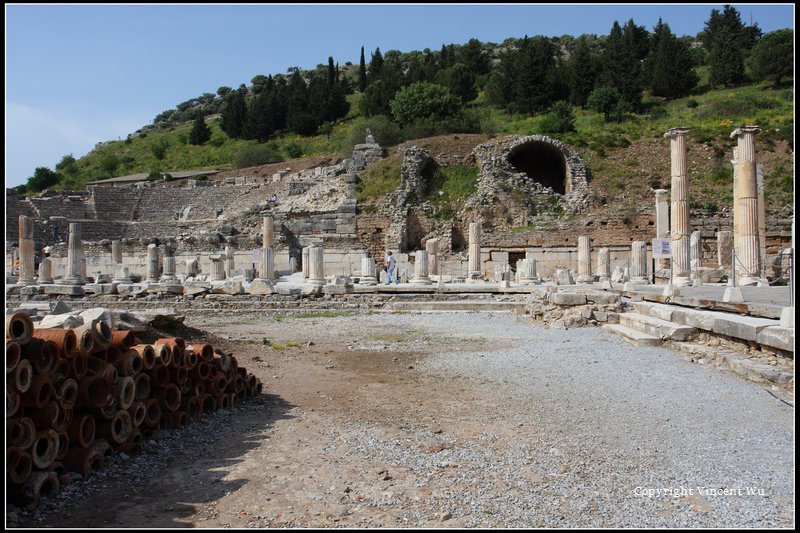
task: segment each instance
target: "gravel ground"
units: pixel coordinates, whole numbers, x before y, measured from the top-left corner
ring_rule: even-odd
[[[265,382],[266,398],[209,417],[149,443],[147,454],[115,462],[103,476],[65,487],[58,499],[32,512],[14,511],[14,524],[30,526],[101,527],[794,527],[794,409],[770,395],[765,387],[744,380],[727,371],[689,363],[667,348],[634,348],[603,329],[548,330],[535,325],[529,318],[502,313],[379,313],[344,316],[273,319],[261,316],[193,315],[187,322],[210,333]]]

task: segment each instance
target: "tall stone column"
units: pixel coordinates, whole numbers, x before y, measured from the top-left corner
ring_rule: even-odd
[[[733,242],[733,250],[738,257],[738,246],[737,237],[739,234],[739,217],[737,207],[739,203],[739,176],[738,157],[739,149],[735,146],[733,149],[733,157],[730,161],[733,167],[733,216],[732,220]],[[728,255],[726,261],[730,262],[732,256]]]
[[[647,274],[647,246],[645,241],[633,241],[630,266],[630,280],[632,283],[643,284],[649,284],[649,280]]]
[[[32,285],[36,283],[35,277],[35,261],[34,257],[35,253],[33,236],[34,232],[34,228],[33,219],[24,215],[19,215],[19,271],[18,284],[23,285]]]
[[[309,248],[309,272],[308,283],[317,285],[325,285],[324,268],[324,248],[320,246],[313,246]]]
[[[129,284],[133,282],[130,277],[129,269],[125,267],[122,261],[122,248],[120,240],[112,240],[112,260],[114,271],[114,281],[120,283],[125,283]]]
[[[766,223],[765,207],[764,190],[764,172],[763,165],[756,164],[757,179],[758,213],[759,256],[761,269],[759,272],[759,278],[765,279],[766,275]]]
[[[428,264],[428,251],[417,251],[415,253],[414,278],[410,279],[410,283],[427,285],[432,284],[432,282],[429,277]]]
[[[310,269],[310,262],[309,247],[305,247],[301,249],[302,272],[303,278],[306,279],[309,277]]]
[[[598,250],[598,264],[599,280],[600,282],[607,281],[611,281],[611,273],[610,250],[605,247]]]
[[[429,271],[430,275],[439,275],[438,241],[438,238],[433,238],[426,241],[426,250],[428,254],[429,266]]]
[[[730,231],[720,231],[716,233],[717,239],[717,245],[718,267],[729,266],[731,261],[731,253],[733,249],[733,233]]]
[[[701,235],[700,231],[693,231],[690,236],[690,254],[691,278],[694,285],[700,284],[700,270],[702,266],[702,248]]]
[[[517,269],[519,273],[519,284],[534,284],[539,282],[537,271],[537,264],[535,259],[531,258],[525,258],[527,259],[522,259],[517,262]]]
[[[470,279],[481,278],[483,277],[483,271],[481,257],[481,225],[479,222],[469,223],[469,249],[468,276]]]
[[[208,256],[211,261],[211,266],[210,281],[221,281],[225,279],[225,261],[226,259],[225,254],[212,254]]]
[[[757,171],[756,167],[754,137],[761,129],[756,126],[746,126],[735,129],[729,137],[738,139],[738,159],[737,163],[738,177],[738,192],[733,195],[738,198],[735,211],[738,222],[738,234],[733,235],[737,249],[737,259],[736,268],[739,286],[756,284],[761,271],[760,267],[758,213]]]
[[[175,284],[179,282],[176,276],[176,259],[174,255],[174,251],[170,248],[165,246],[164,250],[163,267],[163,272],[159,282],[163,284]]]
[[[52,261],[49,257],[45,257],[40,261],[38,278],[37,281],[38,284],[53,284],[54,280],[52,278]]]
[[[363,257],[361,261],[361,276],[360,283],[364,285],[376,285],[378,281],[376,274],[376,267],[374,258],[368,257]]]
[[[274,221],[272,216],[264,216],[262,224],[262,247],[274,246]]]
[[[159,271],[158,248],[155,244],[149,244],[147,247],[147,276],[144,282],[151,283],[158,283],[159,279]]]
[[[686,286],[691,284],[690,274],[689,229],[690,217],[689,212],[687,166],[685,135],[689,129],[681,128],[673,128],[663,135],[671,140],[671,237],[672,259],[672,284],[678,286]]]
[[[274,255],[274,221],[272,216],[264,216],[262,224],[262,242],[261,273],[262,279],[274,280],[275,276]]]
[[[235,267],[234,262],[235,262],[234,257],[234,253],[230,246],[225,246],[224,252],[225,258],[225,265],[226,277],[228,278],[233,276],[233,271]]]
[[[69,229],[68,246],[67,267],[65,275],[61,280],[61,284],[70,285],[84,285],[86,282],[85,278],[81,276],[82,244],[80,228],[80,224],[76,223],[69,223]]]
[[[670,239],[669,203],[669,191],[662,189],[655,190],[656,218],[656,239]],[[663,271],[670,268],[670,259],[658,259],[658,269]]]
[[[592,283],[594,280],[591,270],[591,241],[589,235],[582,235],[578,237],[578,276],[575,283],[583,284]]]
[[[122,248],[120,240],[112,240],[111,245],[112,264],[116,265],[122,263]]]

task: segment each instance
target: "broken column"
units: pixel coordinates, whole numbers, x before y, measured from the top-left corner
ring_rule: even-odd
[[[598,250],[598,266],[599,280],[600,282],[607,281],[611,281],[610,250],[605,247]]]
[[[738,189],[733,196],[738,199],[734,208],[737,221],[734,237],[737,258],[735,267],[737,274],[739,286],[756,284],[761,271],[760,266],[760,252],[758,214],[757,172],[755,158],[754,135],[761,130],[756,126],[747,126],[735,129],[729,137],[738,139],[738,149],[736,169],[738,174]]]
[[[469,223],[469,250],[468,275],[469,279],[479,279],[483,278],[483,271],[481,257],[481,225],[479,222]]]
[[[429,277],[428,264],[428,251],[415,251],[414,276],[410,281],[410,283],[428,285],[432,283]]]
[[[308,284],[324,285],[326,281],[324,275],[324,249],[320,246],[311,246],[308,251],[309,257],[309,271]]]
[[[267,279],[271,280],[275,278],[274,255],[274,224],[272,216],[264,216],[262,226],[262,240],[261,273],[262,279]]]
[[[656,217],[656,239],[670,239],[669,207],[669,202],[668,191],[664,189],[655,189]],[[660,271],[667,271],[670,267],[670,259],[659,259],[657,264]]]
[[[309,247],[304,247],[301,251],[302,273],[304,279],[308,279],[310,270],[309,265]]]
[[[378,281],[376,274],[376,269],[375,262],[374,258],[368,257],[363,257],[361,261],[361,276],[360,283],[364,285],[376,285]]]
[[[426,241],[426,250],[428,254],[429,266],[429,275],[439,275],[438,246],[438,238],[433,238]]]
[[[19,267],[18,284],[23,285],[32,285],[36,283],[34,278],[35,272],[35,253],[33,235],[34,230],[33,219],[24,215],[19,215]]]
[[[147,276],[144,282],[151,283],[158,283],[159,279],[159,271],[158,248],[155,244],[149,244],[147,247]]]
[[[225,279],[225,263],[224,265],[226,259],[225,254],[212,254],[208,256],[211,261],[211,266],[210,281],[220,281]]]
[[[690,240],[690,255],[691,277],[694,286],[701,285],[700,272],[702,265],[702,253],[701,236],[700,231],[695,231],[691,233]]]
[[[158,283],[165,284],[177,284],[179,282],[176,276],[176,260],[173,249],[165,245],[164,251],[163,268],[163,273]]]
[[[686,148],[685,135],[689,129],[681,128],[673,128],[663,135],[671,140],[671,241],[672,263],[672,284],[676,286],[686,286],[691,283],[690,274],[689,228],[690,218],[689,210]]]
[[[122,258],[122,248],[120,240],[112,240],[112,260],[114,271],[114,280],[115,282],[131,284],[132,282],[130,276],[129,269],[123,265]]]
[[[87,282],[81,275],[81,264],[83,255],[81,250],[83,249],[80,231],[80,224],[76,223],[69,223],[68,251],[66,271],[64,276],[61,280],[61,284],[68,285],[83,285]]]
[[[531,258],[526,258],[518,261],[517,267],[520,272],[519,282],[522,284],[532,284],[540,282],[537,271],[537,263],[535,259]]]
[[[630,282],[638,284],[649,284],[649,280],[647,274],[647,246],[645,241],[633,241],[632,248],[630,266]]]
[[[38,284],[52,284],[55,282],[52,278],[52,261],[49,257],[45,257],[40,261],[38,278],[37,281]]]
[[[716,233],[717,241],[717,247],[718,265],[719,267],[730,266],[731,257],[731,253],[733,249],[733,233],[730,231],[720,231]]]
[[[592,283],[594,280],[591,270],[591,241],[589,235],[581,235],[578,239],[578,276],[575,282],[581,284]]]
[[[233,270],[235,269],[234,260],[234,253],[230,246],[225,246],[224,252],[225,258],[225,268],[226,278],[229,278],[233,276]]]

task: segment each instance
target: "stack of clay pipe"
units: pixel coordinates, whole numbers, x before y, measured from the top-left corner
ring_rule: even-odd
[[[186,345],[182,338],[162,338],[151,344],[139,344],[132,331],[112,331],[104,321],[96,320],[74,329],[36,329],[27,313],[6,315],[6,373],[7,499],[18,505],[36,505],[42,497],[53,497],[76,471],[86,480],[115,450],[129,454],[141,451],[143,438],[158,429],[178,428],[196,419],[204,412],[232,407],[241,399],[260,394],[263,388],[260,380],[238,365],[236,359],[207,344]]]

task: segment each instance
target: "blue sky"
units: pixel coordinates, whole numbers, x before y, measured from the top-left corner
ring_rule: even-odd
[[[614,19],[622,22],[631,18],[651,31],[660,16],[677,35],[694,35],[701,31],[712,9],[722,9],[722,4],[684,5],[518,5],[249,5],[5,5],[6,98],[5,151],[7,187],[24,183],[38,165],[53,168],[63,155],[71,153],[78,159],[88,153],[97,142],[121,138],[150,122],[157,114],[181,102],[224,85],[235,87],[257,75],[285,72],[288,67],[312,68],[333,56],[336,62],[358,62],[362,44],[369,60],[370,51],[439,49],[442,44],[461,44],[473,37],[488,43],[525,35],[608,34]],[[756,22],[764,32],[794,27],[794,4],[733,4],[746,22]]]

